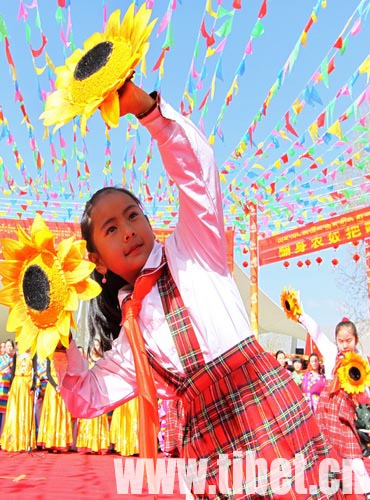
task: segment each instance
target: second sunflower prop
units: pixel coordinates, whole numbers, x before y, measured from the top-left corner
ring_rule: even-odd
[[[120,24],[120,10],[114,11],[108,19],[105,32],[101,33],[95,33],[85,41],[83,50],[78,49],[66,60],[65,65],[56,68],[56,91],[52,92],[47,98],[44,112],[40,116],[46,126],[55,125],[54,132],[73,118],[80,115],[80,124],[82,136],[86,133],[87,120],[99,107],[103,119],[109,127],[117,127],[120,115],[118,91],[127,79],[131,78],[135,67],[141,62],[145,72],[145,57],[149,47],[148,39],[156,22],[156,19],[149,23],[151,12],[144,3],[135,14],[135,1],[128,9]]]
[[[356,352],[347,352],[342,360],[341,364],[337,371],[339,381],[342,388],[349,394],[362,394],[370,384],[370,367],[368,361]]]
[[[288,319],[292,319],[298,323],[299,317],[303,312],[303,309],[301,305],[298,292],[293,289],[284,288],[280,296],[281,304],[286,315]]]
[[[68,348],[70,328],[76,328],[73,312],[78,309],[79,300],[89,300],[97,296],[101,291],[100,285],[89,277],[96,265],[84,259],[86,244],[84,240],[75,241],[74,236],[61,241],[56,249],[54,242],[54,234],[49,230],[41,216],[37,214],[33,222],[30,236],[19,225],[18,230],[18,240],[5,238],[0,241],[5,259],[0,261],[0,273],[3,287],[0,291],[0,303],[10,308],[6,327],[8,332],[15,332],[15,339],[21,353],[30,349],[32,357],[36,352],[41,360],[52,356],[59,342]]]

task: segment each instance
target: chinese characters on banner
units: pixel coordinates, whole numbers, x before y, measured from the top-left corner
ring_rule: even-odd
[[[259,264],[263,265],[301,256],[314,252],[341,245],[346,243],[369,239],[370,237],[370,208],[364,208],[349,213],[345,215],[334,217],[330,219],[315,223],[311,223],[300,228],[282,233],[259,241]]]

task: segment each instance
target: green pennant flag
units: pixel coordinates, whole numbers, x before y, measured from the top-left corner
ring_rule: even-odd
[[[0,14],[0,40],[3,41],[8,37],[8,32],[7,27],[4,20],[2,16]]]

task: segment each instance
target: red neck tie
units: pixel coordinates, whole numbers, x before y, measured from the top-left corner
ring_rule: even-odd
[[[145,348],[144,340],[137,321],[141,306],[142,299],[146,296],[155,284],[162,273],[162,266],[153,272],[141,275],[137,279],[134,286],[134,290],[130,299],[124,302],[123,307],[123,324],[133,353],[138,387],[139,417],[139,452],[141,457],[148,458],[156,458],[158,449],[158,438],[159,426],[158,407],[155,384],[152,371]]]
[[[333,371],[333,377],[329,387],[329,392],[332,393],[338,392],[341,388],[341,386],[338,375],[338,370],[340,367],[342,363],[343,356],[338,355],[336,361]]]

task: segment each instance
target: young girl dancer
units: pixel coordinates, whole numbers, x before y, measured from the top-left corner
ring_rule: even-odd
[[[140,455],[153,456],[157,447],[158,411],[156,396],[163,398],[181,398],[185,412],[183,453],[184,458],[207,459],[206,479],[210,497],[226,498],[239,493],[244,498],[276,498],[278,487],[270,473],[273,460],[283,458],[290,467],[298,453],[304,456],[304,492],[298,490],[294,477],[281,498],[288,499],[328,498],[319,486],[308,491],[308,485],[319,485],[319,466],[322,459],[328,457],[328,448],[301,392],[288,372],[282,368],[273,356],[263,351],[253,335],[241,297],[227,266],[224,223],[219,178],[212,149],[203,134],[186,118],[180,115],[158,95],[148,94],[129,80],[120,91],[120,112],[135,114],[157,142],[167,173],[178,186],[180,207],[177,226],[162,246],[157,240],[137,198],[126,190],[112,187],[101,189],[87,202],[81,222],[82,237],[86,240],[89,255],[101,277],[103,291],[98,301],[103,306],[105,294],[110,294],[109,309],[122,317],[122,328],[111,349],[89,371],[73,341],[67,350],[68,366],[61,392],[72,414],[82,417],[94,417],[118,406],[138,395],[140,406]],[[259,496],[245,481],[242,488],[230,481],[228,485],[219,476],[218,460],[221,454],[233,459],[235,453],[244,456],[247,451],[267,461],[266,488]],[[112,288],[117,281],[120,276],[119,306],[112,307]],[[208,498],[206,490],[196,498]]]
[[[332,447],[339,462],[345,459],[352,459],[352,466],[359,485],[367,498],[370,499],[370,479],[364,463],[361,444],[355,425],[356,407],[360,402],[370,402],[369,398],[366,393],[359,395],[346,392],[339,382],[337,372],[346,353],[356,352],[358,347],[359,339],[355,324],[347,319],[343,319],[335,328],[335,342],[331,341],[321,330],[318,324],[308,314],[304,313],[299,316],[299,322],[304,325],[323,356],[325,368],[326,382],[320,393],[315,414],[324,435]],[[361,499],[362,495],[350,497]],[[343,479],[344,485],[347,480]]]

